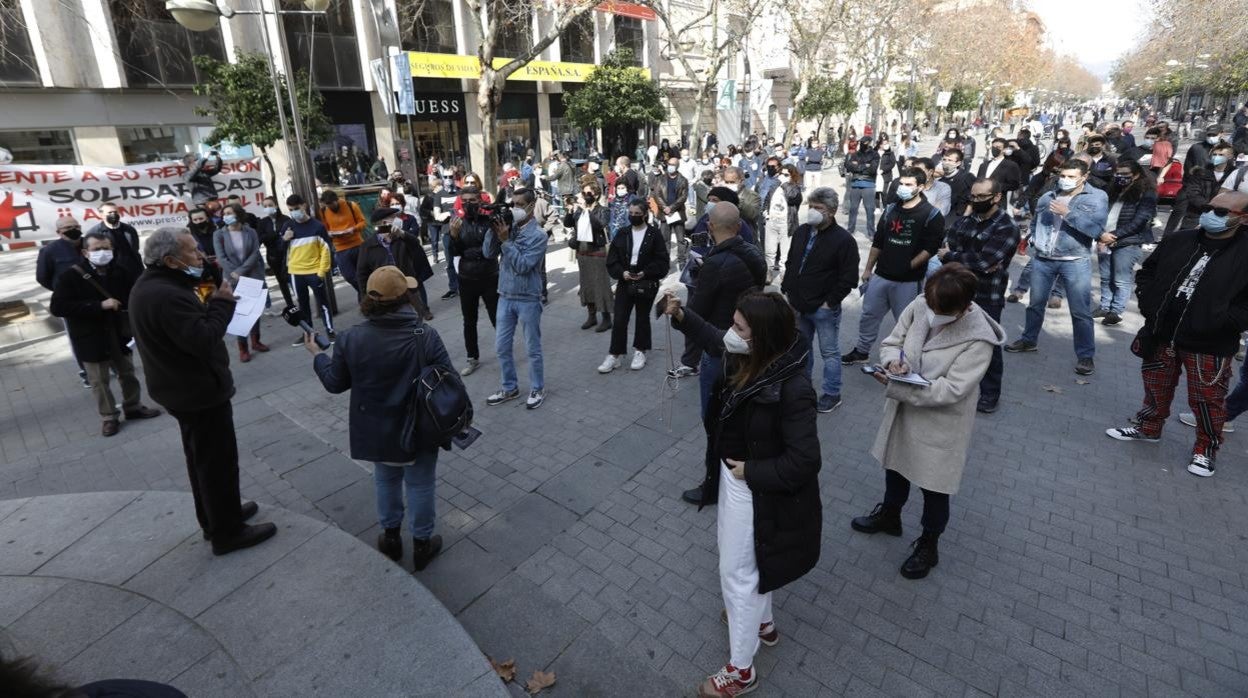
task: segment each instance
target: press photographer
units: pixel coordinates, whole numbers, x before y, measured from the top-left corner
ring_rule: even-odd
[[[491,325],[496,326],[499,269],[497,248],[492,256],[483,252],[483,245],[490,230],[490,218],[498,213],[491,207],[482,205],[480,188],[466,185],[460,192],[459,203],[464,214],[452,218],[449,228],[450,242],[448,250],[452,265],[457,270],[467,360],[460,373],[465,376],[475,371],[479,364],[479,353],[477,329],[479,302],[484,301]]]

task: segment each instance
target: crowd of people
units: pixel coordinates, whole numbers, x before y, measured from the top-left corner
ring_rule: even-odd
[[[1129,425],[1106,429],[1113,440],[1158,441],[1182,371],[1192,412],[1179,417],[1197,432],[1187,471],[1211,477],[1223,434],[1248,406],[1248,372],[1229,390],[1234,360],[1248,325],[1248,148],[1235,147],[1248,123],[1247,107],[1231,130],[1209,123],[1179,161],[1180,144],[1167,123],[1148,119],[1144,139],[1134,140],[1134,120],[1084,122],[1073,136],[1073,117],[1005,127],[949,128],[920,156],[921,134],[903,127],[897,153],[887,132],[849,129],[828,149],[815,134],[786,146],[760,133],[720,155],[716,141],[703,137],[701,154],[664,142],[637,155],[572,164],[566,152],[505,163],[494,187],[475,174],[429,162],[417,182],[396,170],[371,214],[330,188],[313,204],[298,195],[265,199],[263,217],[209,194],[213,155],[187,168],[195,199],[185,227],[161,228],[143,241],[110,204],[101,208],[102,223],[85,235],[72,217],[57,221],[58,240],[40,250],[38,282],[53,290],[52,313],[64,318],[83,382],[94,391],[106,437],[117,433],[122,420],[157,418],[162,412],[144,405],[131,354],[138,349],[151,398],[179,421],[199,524],[217,555],[254,545],[277,533],[272,524],[247,525],[259,507],[240,499],[232,413],[233,380],[224,343],[239,280],[275,278],[290,318],[304,325],[295,342],[314,355],[314,371],[328,392],[351,391],[351,456],[374,463],[381,552],[402,559],[402,522],[408,516],[414,569],[424,569],[442,549],[433,506],[439,444],[401,445],[410,390],[428,366],[467,377],[480,367],[480,305],[494,327],[500,386],[484,400],[491,408],[522,398],[530,411],[546,403],[542,312],[549,299],[545,263],[550,245],[566,243],[575,259],[585,331],[608,334],[600,374],[647,366],[653,310],[667,314],[686,342],[669,379],[697,378],[707,447],[699,484],[681,494],[690,504],[718,506],[719,571],[730,641],[730,660],[699,687],[700,696],[736,696],[755,687],[754,655],[779,639],[770,594],[818,564],[821,531],[819,414],[834,412],[845,399],[842,367],[859,364],[885,386],[885,409],[872,452],[885,469],[882,502],[848,523],[857,532],[902,535],[901,512],[913,483],[923,492],[922,530],[898,572],[909,580],[931,574],[968,455],[976,415],[1000,409],[1005,356],[1037,352],[1047,311],[1069,306],[1077,375],[1094,373],[1098,320],[1110,327],[1122,323],[1135,294],[1142,325],[1130,348],[1140,360],[1144,401]],[[425,286],[441,266],[449,281],[443,301],[459,298],[465,355],[457,368],[441,340]],[[334,327],[332,275],[336,272],[350,285],[364,320],[341,333]],[[1005,306],[1028,295],[1024,330],[1009,342],[1000,324]],[[856,289],[862,307],[848,353],[841,354],[841,316]],[[268,350],[256,326],[235,339],[240,363]],[[1158,206],[1165,183],[1181,171],[1169,220],[1159,226]],[[523,330],[528,372],[527,392],[521,390],[514,353],[516,329]],[[120,411],[108,386],[115,373],[124,395]],[[311,331],[318,315],[325,334],[323,345]],[[1051,130],[1052,147],[1040,153],[1043,130]],[[879,338],[885,314],[895,318],[891,331]],[[1029,258],[1012,281],[1015,255]],[[822,366],[814,382],[816,339]]]

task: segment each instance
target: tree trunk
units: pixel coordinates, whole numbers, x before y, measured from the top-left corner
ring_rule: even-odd
[[[809,90],[809,79],[808,70],[802,67],[803,75],[801,79],[797,93],[794,95],[791,107],[793,116],[789,118],[782,144],[790,144],[793,137],[797,135],[797,130],[796,126],[797,116]],[[823,121],[822,117],[819,122],[820,133]]]
[[[695,100],[695,109],[693,119],[695,125],[695,129],[703,129],[701,121],[703,111],[708,98],[710,87],[710,83],[705,83],[700,87]],[[724,152],[727,144],[721,140],[720,152]],[[710,130],[718,135],[716,123]]]
[[[495,96],[500,87],[498,84],[497,73],[494,69],[488,67],[483,69],[478,83],[477,108],[482,127],[484,162],[480,163],[478,171],[482,178],[482,186],[497,181],[497,158],[495,152],[495,136],[498,100]]]
[[[259,147],[264,161],[268,166],[270,173],[270,192],[275,200],[280,201],[278,197],[277,182],[275,167],[271,161],[268,152],[265,147]]]

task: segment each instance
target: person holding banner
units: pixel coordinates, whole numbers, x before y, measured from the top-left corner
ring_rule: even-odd
[[[214,149],[205,156],[201,157],[189,152],[183,159],[183,163],[188,169],[184,176],[187,187],[190,191],[192,202],[201,207],[210,202],[216,202],[217,193],[213,177],[221,172],[223,164],[221,157]]]
[[[261,256],[259,237],[255,230],[244,223],[246,212],[240,203],[231,203],[225,208],[223,219],[225,226],[215,231],[213,238],[213,246],[223,274],[233,286],[243,277],[255,278],[264,283],[265,275],[264,261]],[[251,350],[263,353],[270,349],[260,341],[260,331],[258,321],[250,331],[250,347],[248,336],[237,336],[240,363],[248,363],[251,359]]]

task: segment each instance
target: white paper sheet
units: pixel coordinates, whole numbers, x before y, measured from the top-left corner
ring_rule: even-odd
[[[679,223],[681,219],[681,215],[677,210],[667,216],[665,220],[670,225]]]
[[[246,277],[239,279],[233,293],[238,297],[235,312],[227,328],[227,334],[242,337],[247,337],[264,311],[266,292],[262,280]]]

